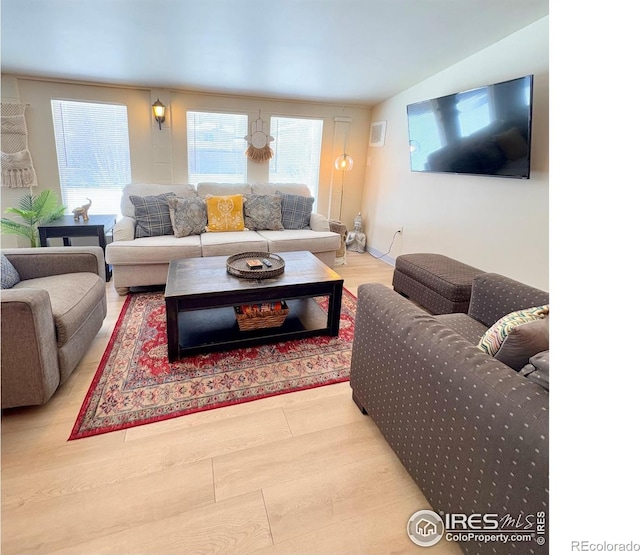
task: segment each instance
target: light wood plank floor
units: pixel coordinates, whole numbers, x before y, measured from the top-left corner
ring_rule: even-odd
[[[69,442],[68,437],[124,302],[108,283],[109,313],[101,331],[73,375],[45,406],[5,411],[2,417],[2,554],[218,554],[385,554],[424,553],[423,549],[412,544],[405,533],[408,516],[430,506],[369,418],[360,414],[353,403],[348,382],[200,413],[140,427]],[[348,253],[348,264],[335,268],[345,279],[345,287],[355,294],[360,283],[381,282],[390,286],[393,268],[367,254]],[[428,553],[435,555],[462,553],[457,545],[442,542]]]

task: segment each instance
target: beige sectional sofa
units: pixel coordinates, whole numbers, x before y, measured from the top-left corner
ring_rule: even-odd
[[[299,229],[210,232],[182,237],[171,235],[135,238],[136,223],[134,206],[129,197],[133,195],[143,197],[171,193],[183,198],[198,197],[206,199],[207,195],[219,196],[240,194],[275,195],[276,191],[287,194],[311,196],[307,185],[266,183],[260,184],[238,184],[200,183],[196,186],[190,185],[130,184],[124,187],[121,203],[122,218],[117,222],[113,232],[113,242],[106,247],[106,260],[112,267],[114,285],[119,294],[126,295],[131,287],[165,284],[169,262],[174,259],[208,256],[226,256],[249,251],[285,252],[306,250],[311,252],[327,265],[333,266],[336,252],[340,247],[341,240],[339,234],[330,231],[329,220],[318,213],[311,213],[309,229]]]

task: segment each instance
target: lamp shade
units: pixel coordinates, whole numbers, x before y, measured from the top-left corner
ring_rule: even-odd
[[[165,107],[163,103],[158,99],[152,105],[153,113],[156,120],[164,120],[165,114]]]
[[[152,109],[153,115],[155,119],[158,123],[159,129],[160,131],[162,128],[162,124],[165,120],[165,111],[166,109],[164,104],[158,99],[152,105]]]
[[[334,165],[337,170],[348,171],[352,170],[354,162],[352,157],[344,153],[337,158],[336,159]]]

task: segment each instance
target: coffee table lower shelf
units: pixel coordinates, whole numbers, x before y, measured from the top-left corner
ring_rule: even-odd
[[[234,308],[229,306],[180,312],[178,316],[179,322],[179,358],[203,352],[219,351],[321,335],[332,335],[327,320],[327,315],[311,297],[302,299],[287,299],[289,312],[282,326],[245,331],[240,331],[235,316]]]

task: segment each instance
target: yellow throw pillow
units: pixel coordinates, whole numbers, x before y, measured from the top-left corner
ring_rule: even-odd
[[[243,194],[218,196],[207,195],[206,200],[208,225],[206,229],[210,232],[235,231],[244,231],[243,206]]]

